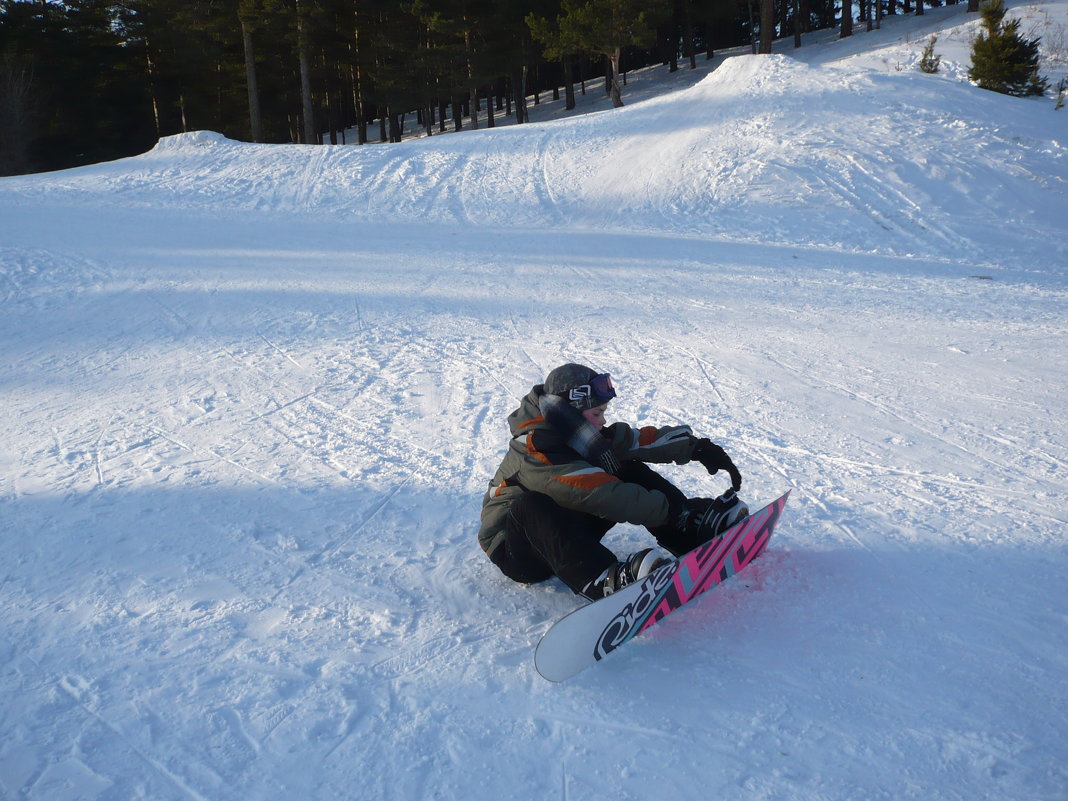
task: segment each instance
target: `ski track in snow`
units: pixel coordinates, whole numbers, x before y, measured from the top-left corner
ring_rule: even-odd
[[[61,173],[0,180],[0,609],[0,796],[31,799],[503,798],[962,799],[1061,799],[1068,784],[1068,593],[1065,588],[1068,459],[1065,138],[1049,102],[1002,99],[944,79],[856,68],[861,45],[832,42],[806,59],[729,59],[705,80],[607,114],[368,148],[244,146],[205,132],[169,139],[145,156]],[[501,578],[474,542],[481,497],[506,445],[506,415],[549,368],[570,359],[611,371],[620,393],[609,415],[640,424],[686,423],[727,447],[745,476],[743,496],[755,505],[794,489],[776,539],[751,569],[569,683],[549,686],[532,671],[536,639],[577,601],[557,582],[525,588]],[[662,468],[690,495],[719,494],[726,482],[690,465]],[[605,541],[620,553],[648,544],[646,532],[623,524]],[[952,7],[915,26],[964,41]],[[864,62],[908,61],[916,47],[907,41]]]

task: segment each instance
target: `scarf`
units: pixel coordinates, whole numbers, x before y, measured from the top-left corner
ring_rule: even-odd
[[[616,474],[621,467],[611,451],[608,440],[573,407],[561,396],[544,394],[539,397],[539,409],[550,427],[565,438],[568,445],[590,464],[600,467],[609,473]]]

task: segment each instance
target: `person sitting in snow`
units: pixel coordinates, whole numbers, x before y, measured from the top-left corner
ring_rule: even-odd
[[[543,384],[534,386],[507,419],[512,433],[507,452],[484,497],[478,541],[489,558],[506,576],[520,583],[539,583],[556,575],[574,592],[594,601],[644,577],[666,561],[650,547],[621,560],[600,541],[616,523],[627,522],[644,526],[661,546],[677,557],[718,535],[749,513],[736,495],[742,477],[726,452],[708,439],[694,436],[689,425],[635,428],[623,422],[605,425],[605,411],[615,394],[610,375],[571,362],[551,370]],[[645,463],[688,463],[695,459],[712,474],[725,469],[732,479],[732,489],[718,499],[690,498]]]

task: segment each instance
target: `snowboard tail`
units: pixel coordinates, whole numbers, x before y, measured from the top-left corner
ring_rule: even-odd
[[[594,603],[581,607],[558,621],[543,637],[535,653],[535,666],[541,675],[550,681],[562,681],[604,657],[669,614],[743,569],[763,552],[777,524],[790,492],[729,529],[722,535],[680,557],[678,561],[661,567],[641,581]]]

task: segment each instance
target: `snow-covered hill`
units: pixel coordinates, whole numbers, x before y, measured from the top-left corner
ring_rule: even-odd
[[[1068,787],[1068,550],[1068,403],[1068,114],[1047,99],[1015,100],[902,68],[924,35],[959,43],[973,20],[953,6],[867,34],[764,57],[729,57],[702,78],[634,76],[626,109],[372,147],[247,146],[204,132],[168,138],[143,157],[0,183],[0,790],[5,797],[35,799],[662,799],[1059,799]],[[609,416],[647,424],[687,423],[726,446],[745,475],[744,497],[756,504],[795,490],[775,541],[751,570],[569,683],[549,686],[532,671],[536,639],[577,600],[559,584],[518,587],[497,574],[474,542],[481,496],[506,444],[505,416],[549,368],[569,359],[612,371],[619,393]],[[725,483],[691,466],[664,469],[692,496],[719,493]],[[621,553],[649,543],[644,530],[620,525],[605,542]],[[1039,9],[1064,20],[1064,0]]]

